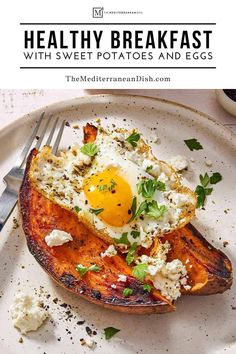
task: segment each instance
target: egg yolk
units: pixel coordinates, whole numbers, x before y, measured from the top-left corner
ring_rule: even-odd
[[[98,215],[98,217],[108,224],[112,226],[120,227],[128,223],[128,222],[131,217],[132,193],[131,189],[129,185],[121,175],[119,175],[119,169],[112,167],[106,169],[99,173],[94,174],[89,177],[85,179],[83,186],[85,195],[92,209],[104,209]]]

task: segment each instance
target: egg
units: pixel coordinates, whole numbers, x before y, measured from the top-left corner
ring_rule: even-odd
[[[67,151],[62,152],[57,156],[53,155],[50,147],[44,146],[32,161],[30,172],[30,179],[37,190],[55,203],[71,211],[77,215],[79,221],[84,223],[100,237],[118,246],[125,247],[135,242],[139,245],[149,248],[155,238],[184,226],[194,215],[196,204],[196,197],[194,192],[180,184],[179,177],[169,164],[157,159],[146,142],[141,138],[139,133],[122,130],[110,132],[100,129],[94,142],[80,146],[76,143]]]

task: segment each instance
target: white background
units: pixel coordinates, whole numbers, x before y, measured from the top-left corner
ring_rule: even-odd
[[[69,2],[53,0],[49,1],[43,0],[36,2],[26,0],[18,1],[9,0],[5,2],[0,14],[0,36],[1,44],[0,65],[1,88],[79,88],[198,88],[235,88],[236,75],[234,55],[235,51],[234,40],[235,31],[234,26],[234,1],[218,2],[200,0],[196,2],[181,0],[177,2],[171,1],[150,1],[146,2],[126,1],[113,2],[109,1],[92,1],[86,2],[70,0]],[[82,73],[78,70],[19,70],[21,59],[20,55],[22,48],[22,33],[19,22],[96,22],[102,19],[92,19],[92,6],[103,6],[105,10],[121,10],[142,11],[143,15],[105,15],[102,21],[107,22],[211,22],[216,22],[216,45],[215,52],[217,70],[153,70],[131,70],[89,70],[85,73],[91,76],[101,74],[106,76],[133,75],[139,74],[163,76],[172,78],[170,82],[141,82],[137,83],[91,82],[66,82],[65,75],[71,74],[77,77]]]

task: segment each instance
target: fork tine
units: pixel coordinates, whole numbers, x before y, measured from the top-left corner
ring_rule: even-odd
[[[55,142],[52,150],[52,152],[55,156],[57,154],[58,148],[60,143],[64,128],[65,124],[65,120],[63,120],[63,121],[60,128]]]
[[[39,149],[41,145],[46,132],[51,120],[52,116],[52,113],[47,120],[45,125],[44,126],[44,127],[40,135],[40,137],[35,147],[37,149]]]
[[[30,137],[21,153],[18,159],[18,165],[20,166],[24,164],[25,160],[33,142],[35,138],[40,126],[44,116],[45,112],[42,112],[42,113],[33,131],[33,132]]]
[[[58,122],[59,118],[57,118],[54,123],[52,130],[50,131],[50,135],[48,137],[46,144],[48,146],[50,146],[55,130]]]

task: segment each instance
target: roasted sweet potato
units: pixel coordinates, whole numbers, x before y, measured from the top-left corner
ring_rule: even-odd
[[[169,312],[174,310],[175,306],[155,290],[150,293],[143,291],[143,283],[131,276],[131,269],[127,264],[122,254],[110,258],[106,257],[102,258],[100,254],[108,247],[106,243],[92,234],[83,224],[79,223],[75,215],[53,203],[35,190],[32,186],[28,177],[28,173],[32,157],[38,152],[34,150],[28,160],[27,169],[20,192],[20,203],[23,226],[29,250],[48,274],[62,286],[77,295],[102,306],[123,312],[140,314]],[[210,245],[192,226],[188,226],[162,238],[163,242],[167,239],[173,247],[168,256],[169,260],[177,258],[186,264],[192,289],[188,291],[183,290],[183,293],[192,294],[209,294],[222,292],[229,288],[232,282],[232,274],[231,263],[225,255]],[[49,248],[43,238],[55,228],[69,232],[73,237],[73,241],[62,246]],[[102,268],[99,273],[89,272],[81,278],[74,266],[79,263],[88,266],[95,263]],[[133,294],[128,298],[124,298],[123,291],[126,287],[132,288]],[[127,274],[127,282],[117,282],[118,274]]]
[[[139,314],[171,312],[175,309],[175,305],[161,295],[159,291],[153,289],[150,293],[143,290],[143,283],[133,277],[131,267],[127,265],[124,255],[118,254],[113,257],[101,257],[101,253],[107,249],[108,245],[105,241],[97,237],[83,224],[79,222],[75,214],[58,206],[44,196],[35,189],[29,177],[29,172],[32,160],[38,151],[33,150],[28,159],[26,171],[20,192],[20,204],[23,227],[26,237],[29,250],[44,269],[53,279],[73,293],[99,305],[122,312]],[[161,242],[167,241],[171,244],[172,248],[168,255],[168,260],[179,259],[186,265],[189,277],[188,282],[191,286],[190,290],[181,289],[183,294],[197,294],[204,295],[222,292],[229,288],[232,282],[232,268],[229,259],[220,251],[211,246],[192,225],[187,225],[186,227],[162,237]],[[73,241],[57,247],[50,248],[43,239],[54,229],[64,230],[72,235]],[[88,124],[84,128],[84,143],[96,140],[97,128]],[[99,272],[87,272],[82,278],[75,267],[78,263],[88,267],[95,264],[101,268]],[[134,291],[128,298],[124,297],[123,292],[124,288],[130,288]],[[117,281],[119,273],[127,276],[125,283]]]
[[[27,168],[20,193],[20,204],[23,226],[29,250],[47,273],[62,286],[75,294],[100,305],[109,308],[122,312],[140,314],[169,312],[175,309],[174,305],[166,299],[156,290],[148,293],[143,290],[143,283],[131,276],[131,269],[127,264],[123,256],[119,255],[110,258],[106,257],[102,258],[99,254],[107,249],[108,245],[102,240],[93,235],[85,226],[79,223],[77,217],[72,213],[54,204],[32,188],[28,175],[28,171],[30,167],[31,159],[37,152],[34,150],[28,160]],[[43,238],[55,228],[69,232],[73,237],[73,241],[58,247],[49,248]],[[81,278],[75,267],[76,264],[82,264],[89,267],[92,263],[102,267],[99,273],[93,272],[89,272]],[[133,294],[128,298],[123,297],[123,290],[128,287],[133,290]],[[127,282],[117,282],[118,274],[123,274],[127,275]],[[115,288],[110,286],[114,284]]]
[[[162,242],[168,241],[171,245],[171,250],[168,254],[168,260],[179,259],[185,264],[189,278],[189,283],[192,287],[187,293],[183,288],[183,293],[195,295],[208,295],[216,293],[221,293],[230,288],[232,281],[232,266],[230,261],[226,255],[212,246],[191,224],[189,224],[183,228],[172,233],[168,234],[161,238]]]

